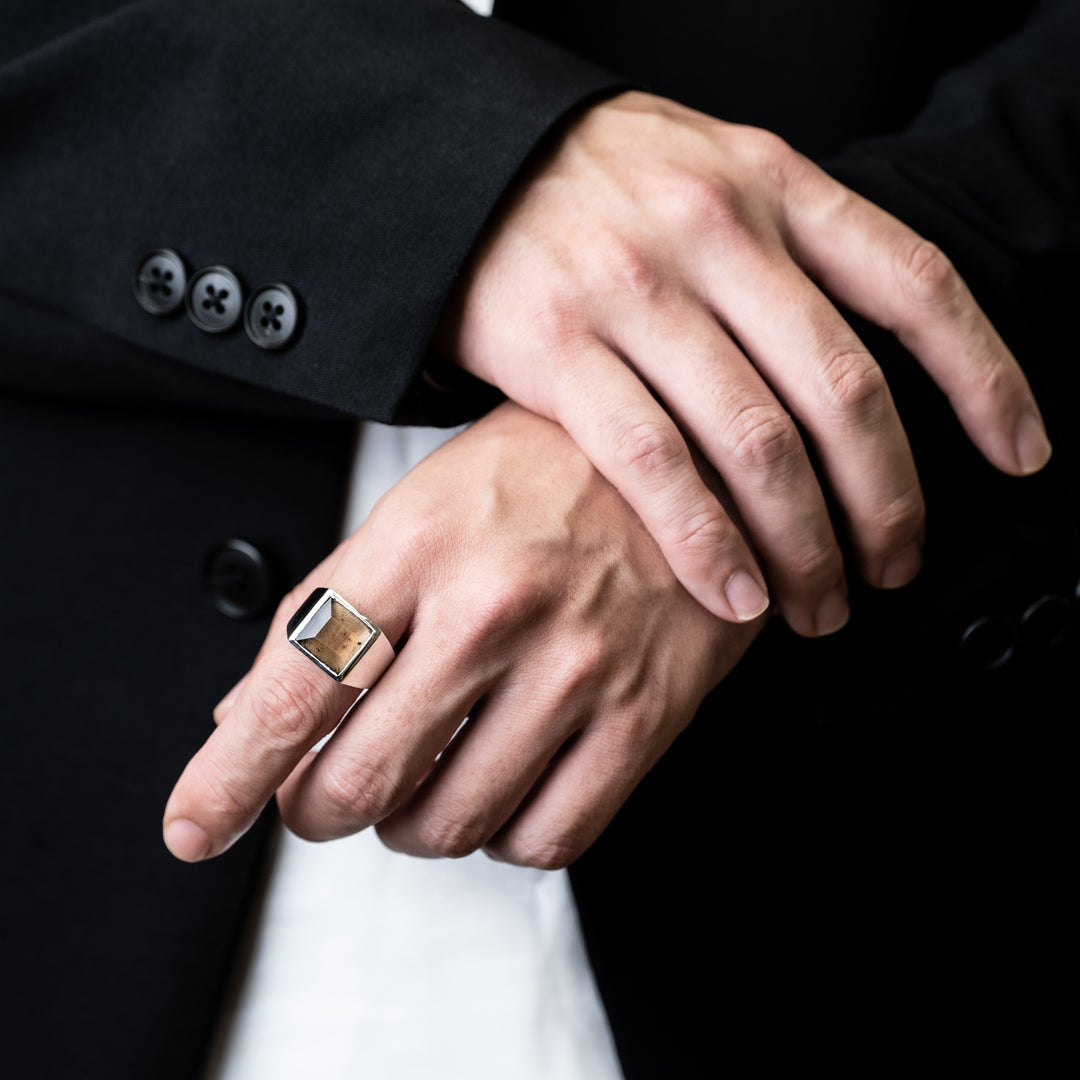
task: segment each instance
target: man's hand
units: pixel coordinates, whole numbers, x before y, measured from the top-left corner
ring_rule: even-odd
[[[658,97],[631,91],[590,109],[571,128],[494,223],[444,320],[439,345],[463,365],[529,409],[558,421],[641,517],[685,587],[708,609],[726,619],[745,620],[764,610],[767,588],[749,546],[694,467],[686,440],[699,447],[724,480],[785,618],[796,631],[809,635],[835,631],[848,616],[843,567],[822,494],[789,411],[803,424],[846,518],[861,573],[874,586],[895,587],[910,581],[920,567],[924,509],[914,462],[881,370],[833,306],[831,298],[895,333],[944,390],[972,440],[992,463],[1008,473],[1030,474],[1051,454],[1037,406],[1017,364],[943,253],[889,215],[833,180],[771,133],[721,122]]]
[[[220,725],[185,770],[167,803],[165,841],[176,856],[192,861],[221,853],[245,830],[276,790],[284,821],[302,837],[329,840],[376,824],[387,845],[413,854],[459,856],[480,848],[504,860],[540,867],[564,866],[585,850],[694,713],[702,698],[737,662],[762,624],[733,625],[714,618],[686,593],[637,517],[558,426],[508,403],[438,450],[384,496],[365,523],[284,600],[253,669],[215,712]],[[390,668],[319,753],[307,753],[344,715],[357,693],[335,683],[286,642],[285,623],[316,586],[332,587],[377,621],[400,651]]]

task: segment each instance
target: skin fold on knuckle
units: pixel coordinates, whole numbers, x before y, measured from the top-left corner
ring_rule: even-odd
[[[617,431],[614,444],[613,459],[619,473],[630,478],[631,482],[640,483],[650,490],[666,485],[673,475],[690,466],[689,453],[676,431],[660,421],[638,420]]]
[[[502,642],[517,635],[522,628],[532,623],[548,604],[544,594],[544,579],[528,573],[524,560],[516,566],[502,567],[497,565],[490,567],[484,577],[483,587],[470,590],[471,598],[468,604],[462,605],[454,621],[454,636],[450,646],[464,663]]]
[[[891,396],[884,373],[867,351],[857,348],[842,348],[827,352],[819,368],[819,392],[827,416],[840,418],[850,427],[874,426],[886,414],[891,402]]]
[[[422,851],[437,857],[455,859],[466,857],[482,847],[495,830],[477,810],[463,807],[450,806],[425,808],[414,825],[414,833]]]
[[[501,859],[519,866],[551,871],[564,869],[581,856],[595,838],[587,834],[584,829],[573,830],[567,829],[551,832],[531,825],[527,827],[512,828],[492,846],[493,852]]]
[[[347,831],[356,831],[380,820],[397,808],[405,793],[403,778],[388,767],[370,758],[349,757],[341,760],[328,760],[315,779],[318,789],[316,805],[325,808],[325,813],[313,813],[310,803],[293,816],[309,835],[304,838],[321,839]]]
[[[630,303],[650,307],[665,307],[672,291],[670,279],[662,270],[658,259],[641,243],[613,232],[606,240],[603,251],[599,256],[598,276],[601,280],[596,283],[597,298],[608,298],[614,292]]]
[[[786,562],[783,568],[783,575],[790,582],[798,583],[802,590],[812,589],[814,596],[804,598],[804,602],[818,601],[826,590],[835,586],[843,576],[843,558],[836,543],[823,544],[818,541],[799,548]]]
[[[955,401],[954,407],[958,415],[970,423],[991,428],[1006,424],[1010,430],[1023,414],[1038,411],[1034,397],[1019,367],[1003,347],[997,356],[989,348],[985,354],[973,359],[966,384],[961,390],[950,392],[950,401]]]
[[[710,181],[715,191],[712,202],[704,203],[699,198],[699,207],[694,214],[687,240],[718,274],[722,271],[733,281],[746,272],[766,271],[785,250],[780,195],[773,186],[744,162],[738,162],[735,173]],[[722,262],[716,263],[717,254],[722,254]]]
[[[587,319],[579,304],[575,303],[574,297],[579,294],[579,288],[570,282],[551,283],[542,297],[534,300],[526,310],[520,338],[526,342],[531,342],[530,354],[535,360],[535,367],[558,379],[565,379],[580,362],[589,340]]]
[[[706,174],[679,168],[672,170],[658,190],[658,199],[665,208],[663,215],[674,235],[697,242],[703,239],[711,246],[729,253],[736,253],[754,241],[744,194],[738,184],[717,172]]]
[[[781,410],[765,405],[750,405],[741,409],[727,422],[724,433],[724,441],[730,448],[732,462],[740,471],[750,472],[767,468],[774,477],[779,469],[783,475],[789,475],[803,460],[805,451],[795,425],[789,416]]]
[[[410,483],[407,476],[398,490],[393,489],[377,503],[370,516],[372,546],[383,565],[383,579],[390,582],[409,581],[416,593],[431,588],[433,582],[444,580],[460,547],[460,538],[455,527],[456,515],[461,511],[446,494],[447,487],[426,488]],[[357,596],[366,592],[364,580],[359,580],[351,587]],[[392,505],[387,496],[395,497]]]
[[[563,702],[549,706],[554,714],[562,713],[574,702],[587,698],[595,703],[598,694],[614,690],[613,681],[617,681],[617,672],[622,644],[616,636],[617,631],[597,618],[564,638],[561,649],[549,661],[552,677],[562,692]],[[618,581],[609,578],[610,586],[599,585],[597,607],[606,607],[611,594],[607,589],[616,590],[621,587]]]
[[[859,531],[864,549],[872,556],[883,559],[913,544],[921,544],[924,535],[925,519],[925,502],[918,484],[907,488],[876,509],[863,523]]]
[[[897,275],[902,294],[915,308],[948,314],[958,314],[970,296],[963,279],[943,251],[933,243],[920,237],[909,238],[898,254]]]
[[[251,682],[249,704],[259,724],[252,734],[271,752],[296,749],[307,749],[323,735],[336,720],[322,717],[318,706],[319,694],[313,678],[293,670],[283,671],[270,669],[259,673],[258,679]]]
[[[790,185],[804,179],[807,172],[813,170],[811,163],[794,149],[779,135],[761,128],[747,128],[742,131],[748,155],[753,164],[755,173],[766,186],[782,196]]]
[[[697,170],[673,169],[667,181],[667,218],[673,225],[676,233],[698,242],[704,239],[712,250],[723,250],[730,258],[778,245],[778,228],[788,185],[802,178],[810,164],[778,135],[756,127],[711,121],[707,130],[708,153],[701,154]]]
[[[595,762],[597,775],[603,776],[605,789],[630,791],[645,773],[662,755],[694,713],[685,705],[686,688],[683,675],[678,674],[673,660],[668,660],[666,670],[654,669],[650,678],[631,688],[631,692],[599,722],[592,723],[587,732],[589,751]]]
[[[717,501],[711,498],[707,503],[674,520],[662,536],[662,547],[669,553],[678,553],[689,566],[710,567],[726,564],[736,560],[743,545],[740,536]]]

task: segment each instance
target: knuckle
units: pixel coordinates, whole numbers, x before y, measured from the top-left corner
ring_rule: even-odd
[[[890,399],[887,382],[883,372],[867,351],[860,349],[843,349],[830,353],[821,368],[821,378],[824,400],[834,414],[854,415],[860,419],[874,418],[882,413]]]
[[[572,688],[583,688],[595,685],[607,672],[611,664],[613,644],[608,633],[597,626],[590,630],[583,630],[574,636],[571,647],[561,659],[552,665],[560,684]]]
[[[788,568],[789,572],[799,579],[824,583],[831,585],[840,578],[843,572],[843,559],[837,544],[815,544],[795,554]]]
[[[669,729],[673,710],[670,698],[672,690],[665,677],[654,672],[645,678],[639,678],[627,687],[629,691],[607,714],[603,733],[596,732],[593,745],[597,758],[597,775],[603,777],[607,786],[633,774],[641,767],[649,767],[675,736],[673,731],[666,738],[663,733]]]
[[[707,176],[699,172],[681,171],[673,176],[672,189],[674,204],[689,222],[696,223],[717,213],[726,214],[730,212],[736,200],[735,188],[723,179]]]
[[[386,767],[371,759],[357,760],[328,761],[320,779],[323,797],[336,819],[366,824],[381,820],[397,806],[403,794],[404,786],[401,777],[392,774]]]
[[[413,485],[409,490],[409,500],[399,499],[391,506],[392,491],[383,495],[368,518],[391,580],[414,581],[418,589],[428,585],[444,573],[448,550],[455,540],[453,523],[448,524],[443,489]]]
[[[417,826],[417,836],[424,849],[438,856],[453,859],[466,857],[480,848],[488,837],[489,833],[478,820],[455,816],[442,812],[431,812]]]
[[[403,566],[411,566],[424,562],[429,556],[433,541],[432,508],[428,501],[413,493],[409,506],[395,508],[393,527],[394,542],[393,549],[398,560]]]
[[[778,186],[782,186],[787,180],[791,169],[804,159],[780,136],[773,132],[758,127],[744,126],[739,129],[741,142],[745,153],[750,161],[755,167],[755,172],[774,182]]]
[[[691,562],[709,562],[717,557],[718,551],[726,550],[730,546],[734,531],[718,502],[717,502],[676,523],[668,537],[669,542],[682,551]]]
[[[919,306],[941,308],[948,308],[957,304],[964,292],[963,280],[944,252],[933,243],[917,236],[902,253],[900,259],[900,280],[907,296]]]
[[[899,549],[921,537],[925,515],[925,504],[921,490],[916,483],[888,501],[875,516],[874,529],[877,539],[877,546],[883,550]]]
[[[686,175],[680,178],[678,193],[681,223],[684,231],[690,234],[707,236],[714,242],[722,242],[728,250],[742,246],[751,232],[745,197],[737,183],[727,178],[715,176]]]
[[[741,409],[728,425],[727,434],[735,464],[742,469],[775,468],[794,464],[803,455],[803,446],[793,421],[781,410],[768,406],[754,405]]]
[[[536,354],[545,358],[548,363],[562,361],[575,357],[581,349],[586,326],[580,306],[574,304],[557,292],[536,304],[529,320],[529,335],[535,346]]]
[[[320,732],[322,720],[318,705],[319,695],[312,679],[297,670],[273,670],[261,674],[253,689],[253,707],[259,719],[263,738],[273,746],[294,747],[312,738]]]
[[[493,573],[485,582],[484,589],[475,596],[466,615],[458,613],[456,638],[465,658],[483,643],[507,637],[533,617],[543,602],[537,577],[520,571],[516,573]]]
[[[688,463],[688,451],[674,429],[658,422],[647,420],[630,425],[617,434],[614,451],[614,460],[620,471],[640,480],[663,481],[676,469]]]
[[[511,861],[518,865],[543,870],[558,870],[566,868],[584,852],[587,844],[567,836],[538,835],[531,832],[521,835],[516,835],[509,839],[505,846],[505,852]]]
[[[542,699],[537,699],[537,707],[546,707],[556,714],[561,710],[575,710],[587,702],[589,708],[595,708],[601,697],[618,697],[618,664],[613,660],[617,649],[612,639],[610,623],[602,628],[576,628],[574,632],[566,636],[547,657],[547,670],[551,688]]]
[[[665,290],[665,278],[655,260],[639,245],[628,241],[618,236],[611,236],[603,254],[603,276],[605,292],[613,288],[629,294],[634,301],[651,303],[657,301]]]

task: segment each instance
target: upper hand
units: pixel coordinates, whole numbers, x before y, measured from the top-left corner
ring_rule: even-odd
[[[836,630],[848,615],[842,561],[822,495],[789,410],[804,427],[846,520],[860,572],[872,584],[889,588],[909,581],[920,567],[924,506],[914,462],[881,370],[833,306],[833,299],[893,332],[943,388],[970,437],[993,465],[1014,475],[1036,471],[1051,451],[1029,386],[1012,356],[942,252],[879,208],[839,184],[771,133],[719,121],[661,98],[631,91],[594,107],[576,121],[493,224],[445,317],[439,344],[461,364],[530,409],[558,421],[639,514],[685,587],[708,609],[727,619],[749,619],[766,604],[765,581],[743,536],[695,469],[684,434],[720,472],[785,618],[804,635]]]
[[[761,624],[735,626],[712,617],[685,592],[636,516],[557,425],[507,404],[428,457],[379,502],[366,522],[284,600],[252,670],[215,713],[220,725],[182,773],[165,810],[165,840],[178,857],[193,860],[221,853],[247,828],[275,790],[285,823],[306,839],[336,838],[375,824],[388,845],[414,854],[457,856],[482,847],[502,859],[542,867],[565,866],[593,841],[644,774],[689,721],[703,697],[736,664]],[[338,685],[286,642],[285,624],[316,586],[330,586],[374,619],[400,648],[396,660],[321,751],[307,752],[341,719],[357,692]]]

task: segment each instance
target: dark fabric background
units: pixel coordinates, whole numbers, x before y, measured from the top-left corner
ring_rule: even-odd
[[[915,587],[888,596],[855,587],[852,625],[832,640],[805,643],[773,625],[572,874],[589,945],[628,1077],[907,1075],[931,1061],[964,1072],[1001,1066],[1042,1075],[1076,1055],[1076,892],[1068,872],[1076,810],[1075,630],[1052,651],[1028,641],[1000,672],[969,670],[958,643],[978,617],[1018,618],[1040,596],[1073,598],[1077,578],[1074,338],[1067,305],[1077,290],[1080,91],[1077,5],[768,0],[762,3],[506,2],[503,22],[480,20],[449,0],[145,2],[10,2],[0,14],[0,556],[6,753],[0,759],[0,822],[5,854],[0,921],[11,1002],[4,1008],[5,1073],[38,1077],[196,1077],[258,866],[258,833],[210,866],[179,866],[161,848],[159,817],[173,779],[209,729],[211,705],[249,664],[267,621],[231,622],[215,610],[201,578],[206,551],[230,535],[251,540],[273,559],[281,592],[334,544],[354,418],[450,420],[482,407],[473,389],[434,389],[427,343],[456,274],[507,185],[568,114],[633,83],[737,121],[767,125],[947,249],[1028,370],[1050,424],[1056,460],[1034,481],[998,477],[968,446],[940,395],[889,336],[862,326],[906,418],[930,507],[926,570]],[[174,246],[192,268],[226,262],[247,286],[282,278],[305,303],[304,335],[284,354],[261,354],[240,332],[211,339],[181,316],[155,320],[134,303],[130,276],[142,253]]]

